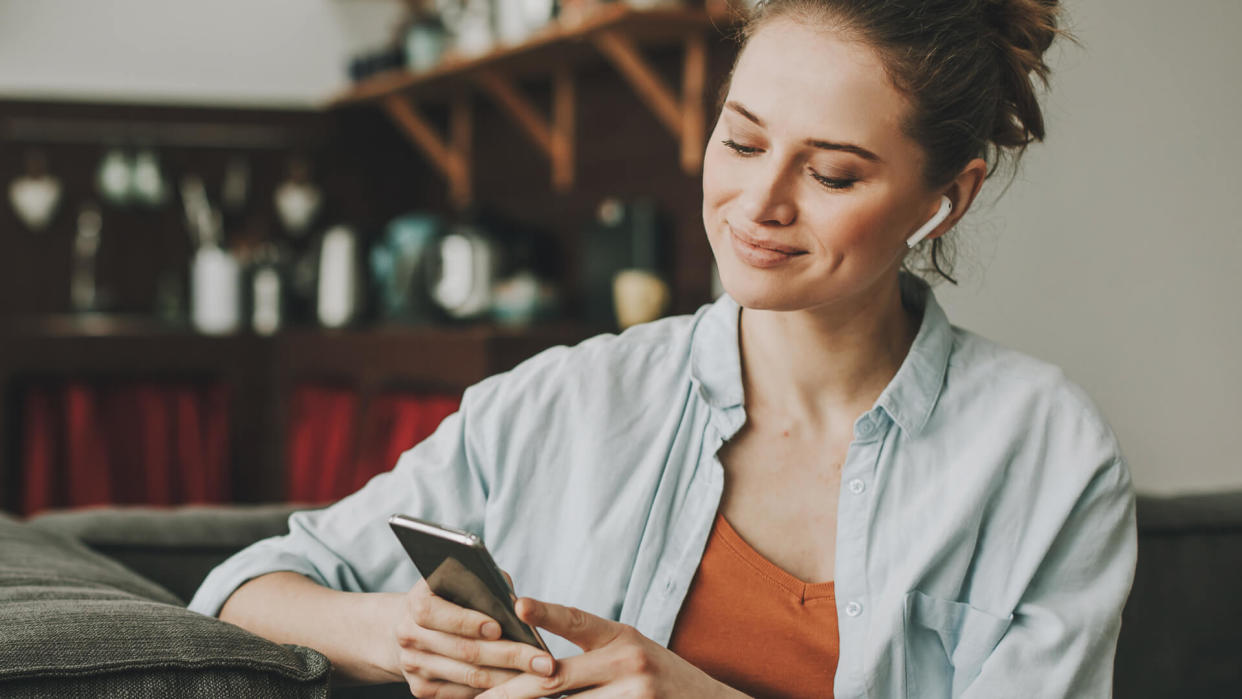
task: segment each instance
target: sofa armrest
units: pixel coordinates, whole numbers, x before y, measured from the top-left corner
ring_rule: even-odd
[[[184,600],[188,600],[209,571],[232,554],[261,539],[288,533],[287,520],[290,514],[310,506],[285,504],[223,505],[165,508],[117,506],[45,513],[29,520],[30,526],[68,536],[119,562],[145,577],[165,587]]]
[[[1134,584],[1123,613],[1115,663],[1115,696],[1137,699],[1164,697],[1242,697],[1242,598],[1238,593],[1242,586],[1242,491],[1169,497],[1141,496],[1137,500],[1138,558]]]

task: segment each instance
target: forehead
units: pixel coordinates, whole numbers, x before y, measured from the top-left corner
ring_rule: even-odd
[[[903,138],[900,125],[907,108],[906,99],[890,82],[878,54],[868,46],[844,39],[832,29],[806,26],[781,17],[763,25],[751,38],[738,61],[730,88],[730,99],[737,100],[766,122],[769,130],[783,133],[791,138],[817,138],[851,141],[878,151],[898,147]]]

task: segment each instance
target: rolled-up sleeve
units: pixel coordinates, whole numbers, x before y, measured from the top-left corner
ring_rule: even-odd
[[[1133,580],[1137,550],[1134,499],[1131,482],[1124,463],[1119,457],[1097,470],[1062,526],[1014,613],[1012,623],[981,667],[979,675],[958,695],[967,699],[996,699],[1002,697],[1103,698],[1112,696],[1113,663],[1120,626],[1121,614]]]
[[[465,391],[460,411],[446,418],[432,436],[405,452],[392,470],[375,477],[360,490],[325,509],[294,513],[289,519],[290,534],[259,541],[226,560],[206,577],[188,608],[215,617],[229,597],[243,582],[277,570],[299,573],[324,586],[345,591],[394,591],[406,589],[418,580],[418,572],[408,560],[386,523],[393,513],[409,514],[471,531],[481,530],[487,497],[488,477],[481,464],[490,461],[484,454],[492,440],[486,427],[474,424],[475,405],[485,404],[496,377]]]

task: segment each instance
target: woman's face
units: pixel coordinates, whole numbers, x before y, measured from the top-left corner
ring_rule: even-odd
[[[705,154],[703,219],[725,290],[744,307],[771,310],[813,309],[867,298],[869,293],[895,280],[908,237],[937,212],[939,194],[927,190],[921,179],[923,149],[903,134],[899,124],[909,108],[903,95],[890,84],[878,56],[868,47],[842,40],[829,30],[808,28],[782,18],[764,25],[751,39],[736,66],[725,107],[714,130]]]

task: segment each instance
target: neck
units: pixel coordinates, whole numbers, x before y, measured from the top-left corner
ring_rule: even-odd
[[[863,295],[825,306],[789,312],[742,309],[739,323],[743,381],[748,411],[779,416],[793,421],[852,428],[853,418],[870,409],[901,366],[918,330],[918,321],[902,306],[899,283],[895,279]]]

